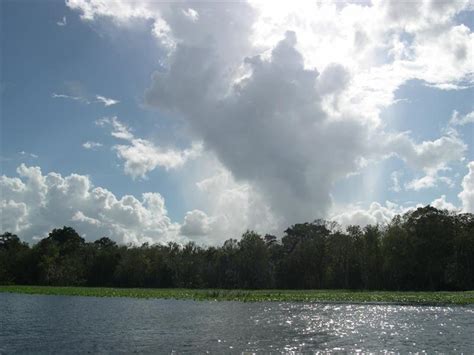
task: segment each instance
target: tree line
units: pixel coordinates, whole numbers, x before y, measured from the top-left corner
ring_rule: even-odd
[[[172,242],[167,244],[119,245],[107,237],[88,243],[71,227],[52,230],[48,236],[31,246],[10,233],[0,234],[0,284],[71,285],[94,286],[178,288],[234,288],[257,289],[270,288],[293,289],[443,290],[474,290],[474,215],[470,213],[454,213],[427,206],[395,217],[388,225],[350,226],[344,230],[336,223],[319,220],[309,223],[296,224],[288,228],[281,239],[269,234],[263,236],[251,231],[244,232],[240,240],[228,239],[219,247],[201,247],[192,242],[182,245]]]

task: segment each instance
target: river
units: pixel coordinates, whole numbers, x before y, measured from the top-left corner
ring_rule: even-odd
[[[302,303],[282,303],[264,302],[256,303],[145,299],[26,295],[0,293],[0,353],[94,353],[98,352],[127,353],[190,353],[295,352],[332,351],[411,352],[474,352],[474,307],[447,307]]]

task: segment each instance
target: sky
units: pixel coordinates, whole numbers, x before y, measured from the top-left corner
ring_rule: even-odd
[[[1,71],[0,232],[11,232],[32,243],[44,238],[52,228],[73,226],[87,241],[107,236],[121,243],[194,242],[207,245],[238,237],[247,229],[279,235],[290,225],[325,217],[343,225],[387,224],[394,216],[426,204],[458,212],[474,212],[474,3],[467,1],[338,1],[162,2],[139,0],[6,1],[1,1]]]

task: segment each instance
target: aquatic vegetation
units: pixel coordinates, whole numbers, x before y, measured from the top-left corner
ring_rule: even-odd
[[[268,301],[283,302],[329,302],[352,303],[379,303],[402,304],[433,305],[463,305],[474,304],[474,291],[452,292],[409,292],[375,291],[324,290],[237,290],[215,289],[174,289],[130,288],[80,287],[25,286],[15,285],[11,286],[0,286],[0,292],[31,294],[101,297],[159,298],[168,299],[181,299],[252,302]]]

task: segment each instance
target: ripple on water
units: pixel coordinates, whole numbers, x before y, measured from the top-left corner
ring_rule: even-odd
[[[420,306],[319,304],[309,303],[273,303],[207,302],[105,298],[0,294],[2,309],[0,320],[0,353],[21,352],[143,352],[185,353],[206,352],[216,353],[229,352],[233,353],[266,351],[283,352],[294,352],[326,350],[339,351],[438,352],[457,352],[472,353],[474,348],[474,307],[432,307]]]

